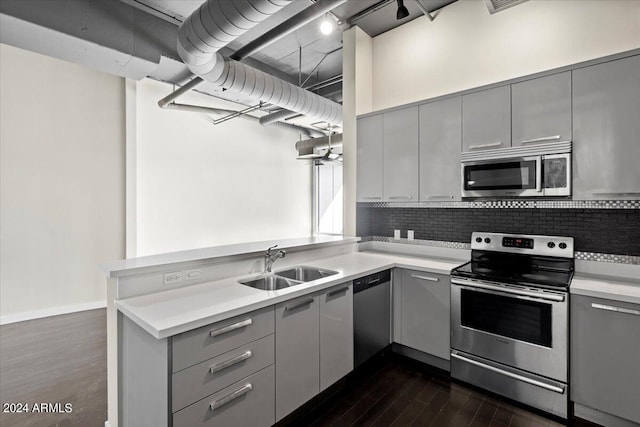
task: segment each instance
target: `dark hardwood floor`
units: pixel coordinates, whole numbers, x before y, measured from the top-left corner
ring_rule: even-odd
[[[564,425],[557,419],[552,419],[495,395],[451,381],[445,373],[401,356],[388,353],[350,375],[334,394],[318,406],[304,414],[296,413],[281,425],[330,426],[374,426],[378,427],[397,426],[440,426],[553,427]],[[587,426],[574,421],[573,425]]]
[[[1,427],[70,426],[103,427],[107,417],[106,356],[106,309],[99,309],[0,326],[0,402],[4,410],[5,403],[29,403],[31,410],[33,403],[60,403],[61,408],[52,407],[55,413],[10,413],[0,412],[0,423]],[[72,411],[64,414],[66,402],[72,404]]]

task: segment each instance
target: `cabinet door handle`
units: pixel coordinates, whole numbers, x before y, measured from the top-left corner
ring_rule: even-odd
[[[292,305],[285,306],[285,310],[288,311],[290,311],[304,306],[309,305],[315,301],[312,299],[308,299],[299,303]]]
[[[239,363],[252,357],[252,351],[248,349],[248,351],[219,363],[215,364],[210,367],[210,373],[213,374]]]
[[[345,287],[343,288],[329,292],[328,291],[327,297],[330,297],[341,294],[342,293],[348,291],[349,288],[347,287]]]
[[[530,143],[547,141],[558,140],[562,137],[559,135],[553,135],[555,136],[550,136],[535,138],[521,141],[521,144],[525,144]]]
[[[640,316],[640,310],[629,309],[621,307],[614,306],[595,303],[591,303],[591,307],[597,309],[628,314]]]
[[[252,324],[252,319],[250,318],[239,322],[235,323],[219,329],[213,330],[209,333],[211,337],[216,337],[244,327],[248,326]]]
[[[426,199],[428,200],[441,199],[452,199],[455,197],[452,195],[426,195]]]
[[[371,200],[379,200],[382,198],[380,197],[362,197],[362,199]]]
[[[439,280],[440,279],[436,277],[424,276],[420,275],[416,275],[412,274],[411,277],[416,279],[434,282],[438,282]]]
[[[213,411],[229,403],[247,393],[251,391],[253,387],[251,383],[246,383],[243,387],[217,400],[213,401],[210,405],[210,409]]]
[[[392,196],[388,198],[391,200],[411,200],[412,198],[412,196]]]
[[[598,196],[630,196],[634,197],[636,196],[640,196],[640,193],[636,192],[594,192],[591,194]]]
[[[502,142],[493,142],[495,143],[491,143],[474,145],[469,146],[469,149],[473,150],[474,149],[480,149],[484,148],[497,147],[502,145]]]

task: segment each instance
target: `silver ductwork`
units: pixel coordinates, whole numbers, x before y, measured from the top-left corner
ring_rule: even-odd
[[[251,102],[261,102],[274,105],[306,116],[312,119],[342,125],[342,109],[341,105],[242,63],[223,57],[217,51],[224,46],[288,4],[289,0],[208,0],[183,22],[178,31],[178,53],[191,72],[209,82],[236,93]]]
[[[281,121],[299,114],[296,112],[284,109],[283,109],[276,112],[265,115],[260,118],[260,124],[264,126],[269,125],[275,122]]]
[[[328,136],[304,140],[296,142],[295,147],[298,152],[299,157],[312,156],[322,150],[327,150],[330,148],[342,147],[343,143],[343,134],[332,134],[330,141]]]

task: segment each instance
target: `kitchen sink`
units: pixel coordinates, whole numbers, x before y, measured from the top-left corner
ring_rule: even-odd
[[[240,284],[263,290],[277,290],[286,288],[338,274],[337,271],[304,266],[297,266],[289,269],[273,273],[269,273],[250,279],[239,281]]]
[[[240,281],[238,282],[244,285],[263,290],[277,290],[282,289],[301,284],[301,281],[293,280],[285,277],[281,277],[273,274],[262,276],[248,280]]]
[[[303,282],[307,282],[316,280],[334,275],[339,273],[337,271],[314,268],[314,267],[299,266],[288,269],[274,273],[279,276],[294,280]]]

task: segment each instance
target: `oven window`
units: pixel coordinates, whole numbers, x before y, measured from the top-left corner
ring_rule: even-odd
[[[536,188],[536,160],[528,161],[514,161],[502,163],[496,163],[464,166],[464,172],[465,176],[464,185],[465,190],[484,190],[507,189],[531,189]]]
[[[550,159],[544,159],[543,164],[544,188],[567,188],[567,158],[552,158]]]
[[[462,325],[478,330],[543,346],[551,347],[551,328],[552,304],[532,301],[481,292],[472,291],[467,289],[461,289],[461,321]]]

